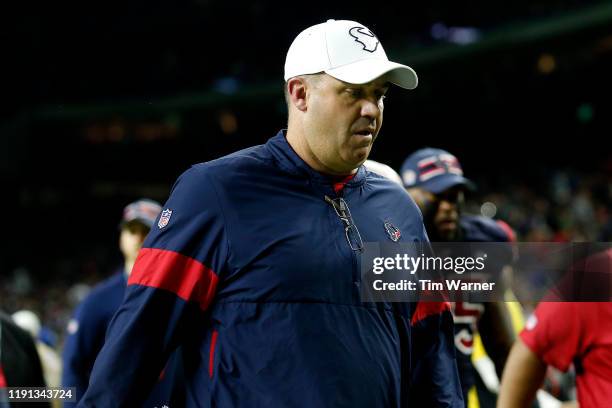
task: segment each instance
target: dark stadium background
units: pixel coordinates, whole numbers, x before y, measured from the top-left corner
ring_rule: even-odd
[[[137,1],[14,3],[16,14],[4,14],[3,91],[4,107],[1,118],[0,179],[4,188],[0,274],[4,309],[32,308],[61,327],[67,305],[55,298],[76,282],[96,283],[120,262],[117,227],[124,204],[145,196],[164,201],[175,178],[191,164],[215,158],[244,147],[262,143],[286,124],[282,92],[283,58],[292,39],[301,29],[329,18],[354,19],[370,27],[381,40],[389,56],[414,67],[421,81],[415,92],[392,90],[386,102],[385,123],[371,157],[397,168],[408,153],[422,146],[443,147],[460,157],[467,175],[477,181],[481,189],[471,198],[475,206],[488,199],[525,240],[605,239],[610,227],[612,157],[610,153],[612,48],[612,2],[582,1],[343,2]],[[14,282],[25,273],[31,284],[24,286]]]

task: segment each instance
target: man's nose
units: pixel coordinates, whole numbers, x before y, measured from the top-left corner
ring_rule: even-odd
[[[363,102],[362,106],[361,113],[362,116],[372,118],[370,119],[375,119],[379,117],[381,110],[380,106],[376,103],[366,98]]]
[[[457,209],[457,205],[455,202],[447,200],[448,199],[441,199],[439,202],[439,209],[443,211],[452,211]]]

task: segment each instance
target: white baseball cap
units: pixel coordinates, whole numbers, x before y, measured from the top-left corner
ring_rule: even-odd
[[[344,82],[355,84],[362,84],[370,82],[384,75],[393,83],[405,89],[415,89],[418,83],[417,75],[413,69],[408,66],[389,61],[384,50],[377,37],[368,28],[357,22],[346,20],[328,20],[327,22],[311,26],[300,33],[294,40],[287,52],[284,77],[285,81],[296,76],[324,72]]]

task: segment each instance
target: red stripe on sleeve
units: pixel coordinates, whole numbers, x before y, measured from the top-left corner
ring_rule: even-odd
[[[422,320],[429,316],[442,313],[446,311],[450,311],[450,306],[449,302],[418,302],[416,310],[412,318],[411,324],[414,324],[421,320]]]
[[[218,335],[218,331],[214,330],[212,333],[211,344],[209,354],[209,375],[211,379],[213,375],[214,362],[214,358],[216,345]]]
[[[128,285],[139,285],[168,290],[186,301],[193,301],[198,302],[202,310],[206,310],[214,298],[218,281],[218,275],[212,270],[193,258],[171,251],[153,248],[141,248],[129,278]]]

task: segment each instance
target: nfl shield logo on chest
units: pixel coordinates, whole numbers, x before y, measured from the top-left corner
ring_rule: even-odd
[[[401,231],[395,226],[389,222],[388,221],[384,223],[384,225],[385,229],[389,237],[393,242],[398,242],[401,237]]]
[[[160,218],[158,222],[158,227],[161,229],[165,227],[168,223],[172,214],[172,210],[168,209],[164,210],[163,210],[160,216]]]

